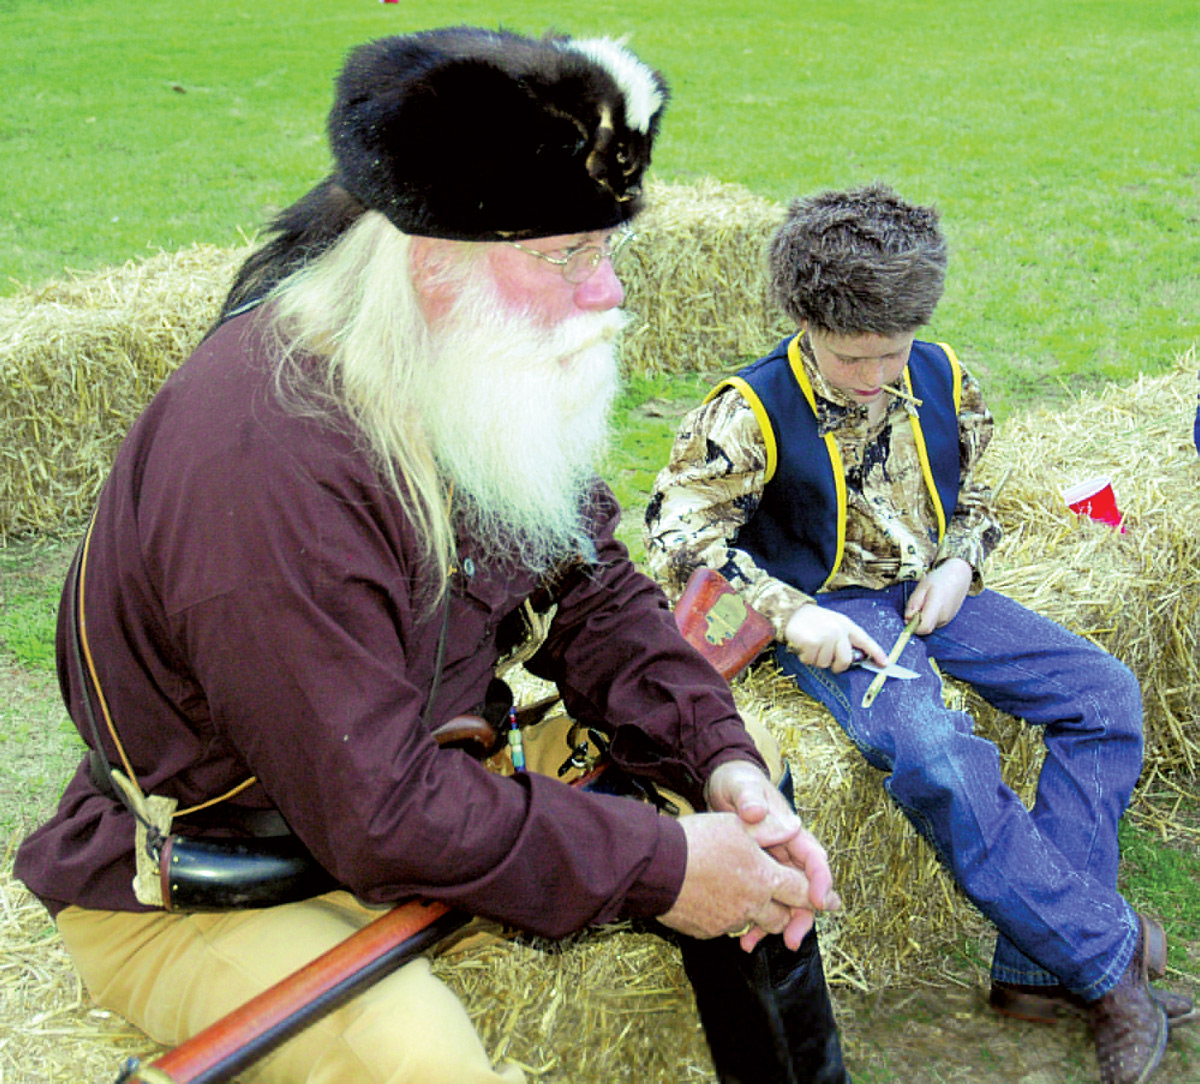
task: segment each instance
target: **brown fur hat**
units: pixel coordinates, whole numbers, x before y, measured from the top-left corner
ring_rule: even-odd
[[[631,219],[641,208],[642,180],[668,94],[664,79],[620,44],[609,39],[529,38],[512,33],[459,26],[376,40],[351,51],[338,81],[328,127],[337,183],[367,208],[380,211],[405,233],[473,241],[517,239],[610,228]]]

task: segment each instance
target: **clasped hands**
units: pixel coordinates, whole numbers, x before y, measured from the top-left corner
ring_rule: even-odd
[[[679,821],[687,836],[688,858],[684,882],[674,906],[659,919],[672,928],[696,938],[738,933],[741,947],[748,952],[767,934],[782,933],[785,943],[794,951],[812,926],[816,910],[838,910],[841,901],[834,890],[826,853],[759,767],[748,761],[730,761],[716,768],[704,789],[709,812],[684,816]]]

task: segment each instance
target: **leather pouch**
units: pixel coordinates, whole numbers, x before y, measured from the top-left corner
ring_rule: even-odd
[[[676,621],[684,636],[727,680],[731,680],[746,668],[775,638],[774,628],[768,619],[748,605],[734,590],[721,574],[712,569],[701,567],[692,573],[675,608]]]

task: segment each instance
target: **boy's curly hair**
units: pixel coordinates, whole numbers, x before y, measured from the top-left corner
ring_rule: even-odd
[[[816,329],[840,335],[874,334],[891,335],[910,333],[929,321],[942,295],[947,262],[947,248],[936,209],[906,203],[891,187],[877,183],[844,191],[829,191],[790,202],[786,219],[770,240],[768,263],[771,292],[797,326],[806,319]]]

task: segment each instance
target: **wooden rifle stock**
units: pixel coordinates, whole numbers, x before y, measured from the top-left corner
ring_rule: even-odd
[[[389,911],[324,954],[143,1068],[136,1058],[126,1063],[115,1084],[223,1084],[285,1041],[464,925],[471,917],[442,903],[414,901]],[[674,611],[682,634],[728,681],[741,672],[774,637],[770,622],[740,600],[720,574],[708,569],[695,571]],[[448,722],[435,735],[441,743],[474,745],[482,751],[494,744],[494,731],[478,716],[464,716]],[[533,706],[529,721],[536,721],[558,698],[553,696]]]
[[[471,917],[442,903],[416,901],[391,909],[335,947],[143,1068],[133,1059],[126,1064],[116,1084],[216,1084],[227,1081],[285,1041],[464,925]]]

